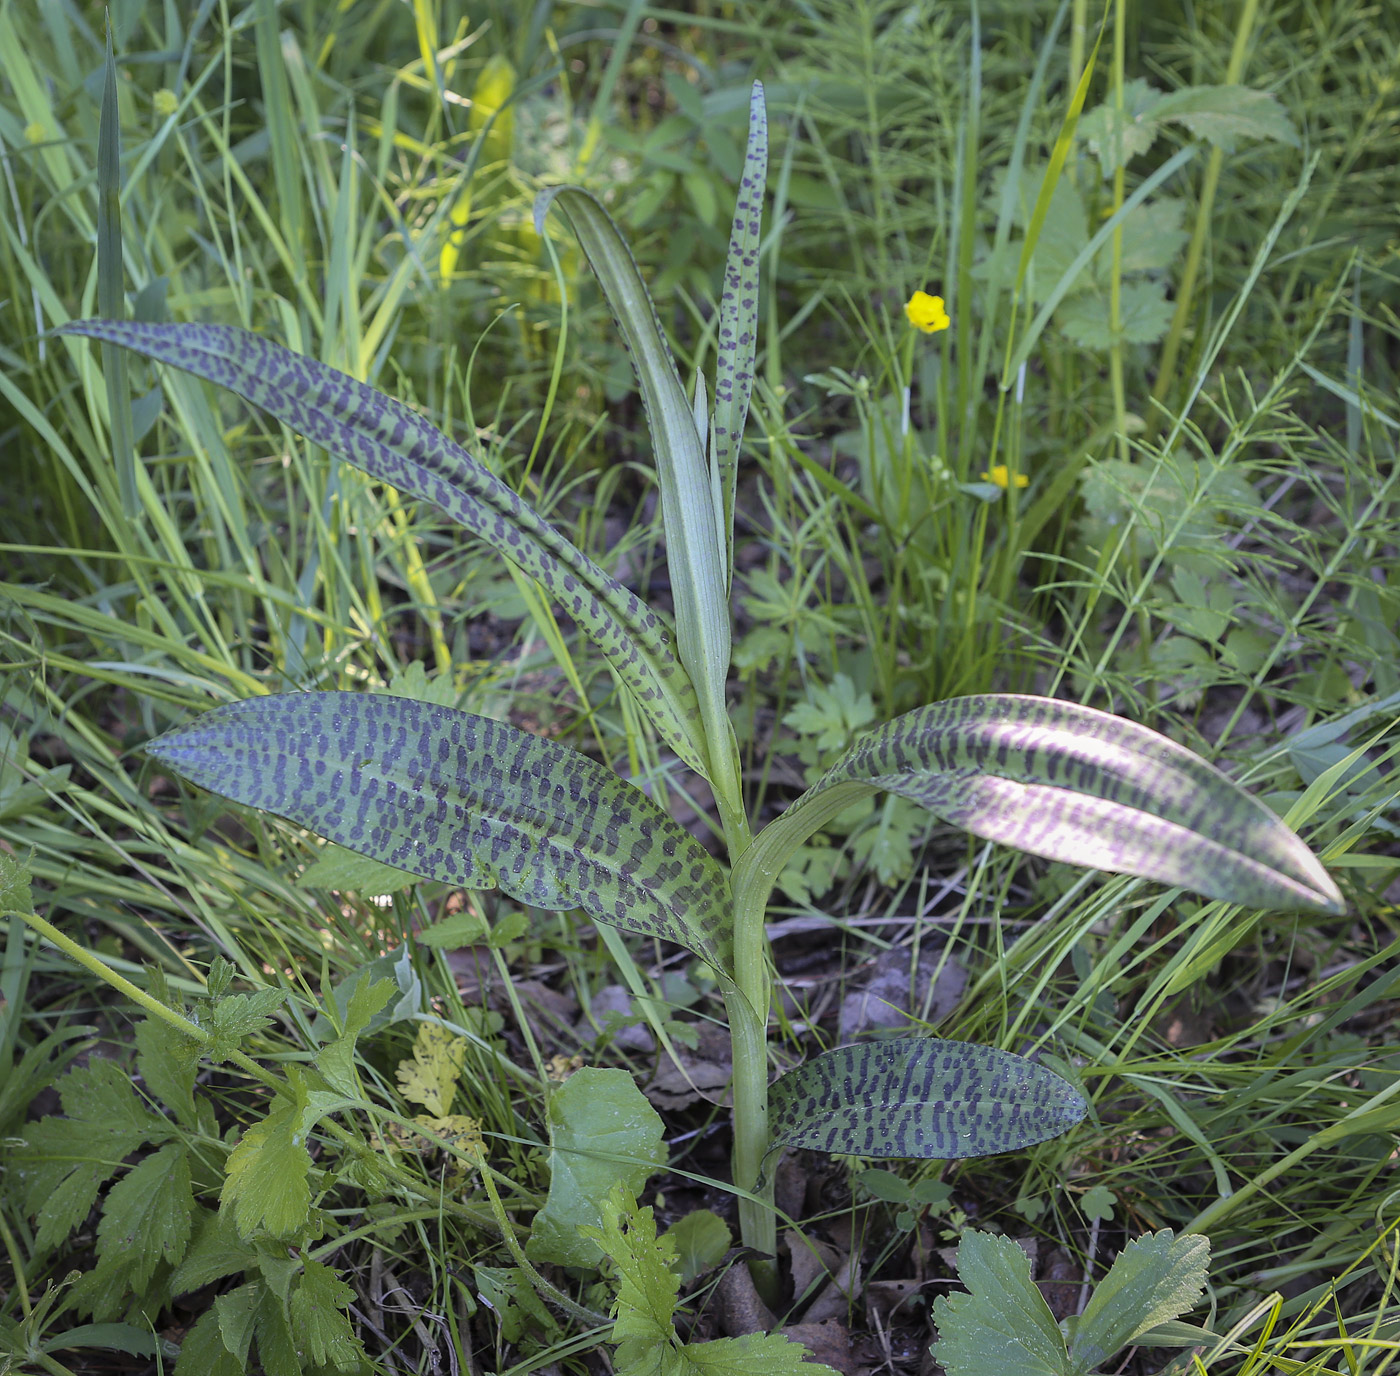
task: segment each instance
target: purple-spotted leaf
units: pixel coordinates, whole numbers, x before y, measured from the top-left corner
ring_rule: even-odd
[[[758,324],[759,255],[762,210],[767,174],[768,136],[763,86],[755,81],[751,95],[749,137],[728,250],[719,315],[714,405],[710,431],[710,459],[722,489],[723,513],[722,539],[727,550],[732,543],[733,513],[738,456],[753,386]]]
[[[956,1159],[1020,1150],[1065,1132],[1085,1117],[1086,1101],[1067,1081],[1045,1068],[1012,1053],[968,1043],[930,1039],[894,1039],[844,1047],[819,1055],[778,1079],[769,1090],[771,1147],[790,1146],[876,1158]]]
[[[547,910],[581,909],[596,921],[680,944],[724,972],[729,969],[728,891],[724,873],[697,841],[637,789],[585,755],[488,718],[396,696],[329,692],[267,696],[221,706],[149,743],[146,751],[166,767],[207,790],[248,806],[277,814],[349,849],[422,877],[469,888],[498,888],[513,898]]]
[[[689,766],[707,773],[694,688],[671,649],[662,619],[621,584],[592,562],[480,462],[409,407],[339,371],[242,329],[217,325],[88,320],[65,325],[61,331],[118,344],[230,389],[336,456],[397,489],[433,503],[540,584],[595,643],[650,716],[663,738]]]
[[[878,787],[918,801],[942,819],[980,836],[1050,859],[1156,880],[1244,906],[1341,913],[1345,905],[1332,879],[1304,843],[1269,809],[1200,757],[1158,733],[1117,717],[1071,703],[1029,696],[989,695],[953,699],[915,710],[877,729],[861,740],[758,838],[736,868],[733,886],[741,904],[780,871],[787,855],[851,802]]]

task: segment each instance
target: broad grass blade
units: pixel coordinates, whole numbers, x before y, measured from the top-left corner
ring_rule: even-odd
[[[732,576],[733,513],[738,456],[751,397],[756,359],[761,219],[767,174],[768,140],[766,109],[762,84],[755,81],[751,95],[748,143],[727,255],[719,316],[714,408],[710,428],[710,459],[722,490],[723,512],[721,557]]]
[[[731,647],[727,579],[718,542],[720,515],[715,509],[708,466],[695,420],[649,293],[620,231],[600,202],[580,187],[564,186],[542,192],[535,204],[535,226],[540,233],[550,206],[556,202],[563,209],[603,289],[636,371],[654,447],[677,624],[678,653],[696,689],[711,743],[727,743],[731,734],[723,704]]]
[[[580,908],[596,921],[679,944],[724,972],[730,971],[727,880],[715,860],[689,834],[637,789],[584,755],[495,720],[397,696],[328,692],[265,696],[223,705],[149,743],[146,751],[162,765],[212,793],[282,817],[364,856],[429,879],[477,889],[498,887],[511,897],[547,911]]]
[[[772,1148],[790,1146],[876,1158],[957,1159],[1019,1150],[1061,1134],[1079,1122],[1088,1110],[1083,1098],[1066,1080],[1031,1061],[994,1048],[953,1041],[903,1038],[845,1047],[821,1054],[778,1079],[770,1089],[770,1125]]]
[[[60,330],[125,346],[232,390],[335,455],[397,489],[433,503],[542,585],[598,646],[677,755],[698,772],[706,772],[696,693],[670,647],[662,618],[590,560],[475,458],[410,408],[335,369],[241,329],[209,324],[160,324],[91,320],[71,323]]]
[[[746,854],[734,879],[738,893],[751,865],[767,873],[789,846],[802,841],[861,792],[878,787],[918,801],[944,820],[980,836],[1050,859],[1157,880],[1253,908],[1343,912],[1345,906],[1333,881],[1305,844],[1270,810],[1201,758],[1156,732],[1106,713],[1055,699],[1012,695],[987,695],[950,699],[901,716],[865,737],[763,834],[753,849],[763,846],[770,854]]]

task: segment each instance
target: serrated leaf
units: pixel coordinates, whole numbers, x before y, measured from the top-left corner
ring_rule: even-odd
[[[667,1230],[665,1235],[672,1243],[682,1285],[690,1286],[700,1275],[720,1264],[733,1242],[729,1226],[710,1209],[696,1209],[681,1218]]]
[[[307,1221],[310,1205],[309,1173],[312,1165],[303,1124],[305,1100],[281,1104],[266,1119],[247,1128],[227,1160],[225,1182],[220,1196],[221,1208],[230,1211],[237,1232],[245,1239],[263,1230],[278,1238],[293,1236]]]
[[[437,949],[454,950],[485,943],[493,933],[491,927],[483,914],[465,909],[451,914],[417,933],[416,938],[421,944]]]
[[[58,1084],[65,1117],[49,1116],[22,1129],[24,1145],[16,1151],[11,1174],[23,1190],[26,1209],[39,1223],[34,1247],[41,1253],[53,1248],[84,1220],[96,1202],[102,1183],[118,1171],[124,1158],[147,1142],[159,1140],[171,1134],[170,1123],[146,1110],[137,1098],[123,1068],[101,1057],[67,1074]]]
[[[666,1161],[662,1120],[627,1072],[618,1069],[584,1068],[574,1073],[551,1094],[548,1102],[550,1186],[545,1206],[535,1218],[525,1253],[532,1261],[579,1266],[596,1266],[601,1256],[597,1243],[579,1232],[581,1228],[597,1228],[602,1222],[601,1202],[618,1181],[634,1196]]]
[[[264,1286],[255,1316],[255,1329],[257,1340],[258,1354],[265,1376],[303,1376],[302,1362],[288,1316],[287,1303],[270,1289]]]
[[[1190,236],[1182,226],[1186,203],[1173,197],[1158,197],[1136,207],[1125,215],[1122,221],[1122,255],[1119,269],[1123,274],[1162,270],[1169,267]],[[1095,276],[1105,287],[1109,281],[1112,270],[1112,245],[1108,243],[1095,257]]]
[[[732,573],[733,510],[737,475],[737,461],[753,385],[758,325],[759,253],[763,200],[766,186],[768,143],[766,108],[762,84],[755,81],[751,92],[748,142],[724,271],[724,283],[719,312],[714,404],[709,435],[710,461],[722,489],[723,517],[721,557]]]
[[[831,1366],[810,1360],[810,1354],[805,1347],[780,1333],[767,1334],[754,1333],[735,1338],[722,1338],[688,1346],[678,1354],[681,1360],[678,1369],[682,1376],[692,1372],[698,1376],[839,1376]]]
[[[1201,758],[1157,732],[1102,712],[1053,699],[1011,695],[987,695],[952,699],[915,710],[869,733],[755,840],[734,870],[734,892],[741,895],[762,876],[780,872],[786,855],[858,798],[879,787],[918,801],[944,820],[982,837],[1053,860],[1149,878],[1245,906],[1341,913],[1345,907],[1334,883],[1303,842],[1266,807]]]
[[[354,1055],[357,1040],[379,1015],[396,991],[396,983],[387,979],[375,979],[369,970],[361,970],[354,978],[345,1008],[341,1035],[324,1045],[314,1058],[317,1067],[330,1085],[344,1096],[355,1096],[360,1092],[354,1070]]]
[[[302,693],[259,698],[222,706],[148,744],[150,755],[198,785],[242,804],[274,812],[350,848],[431,879],[474,888],[495,887],[536,907],[555,911],[579,907],[596,920],[682,945],[720,969],[728,968],[727,884],[720,868],[703,846],[637,789],[578,752],[491,719],[391,696],[344,693]]]
[[[1093,154],[1099,158],[1103,177],[1109,178],[1119,166],[1125,164],[1133,157],[1149,150],[1161,130],[1155,113],[1163,94],[1142,78],[1133,78],[1123,84],[1123,109],[1120,115],[1113,102],[1105,102],[1084,116],[1079,127],[1079,133]]]
[[[1070,1369],[1065,1340],[1044,1298],[1032,1282],[1028,1255],[1017,1243],[1006,1237],[975,1231],[964,1233],[957,1254],[958,1274],[969,1293],[940,1296],[933,1303],[933,1319],[939,1334],[931,1353],[950,1376],[1068,1376]]]
[[[1194,137],[1204,139],[1227,152],[1233,151],[1240,139],[1277,141],[1295,147],[1299,146],[1299,138],[1286,112],[1273,94],[1239,85],[1208,85],[1183,88],[1165,95],[1154,107],[1152,114],[1159,122],[1173,121],[1183,124]]]
[[[1165,295],[1165,284],[1159,281],[1139,279],[1123,283],[1121,288],[1119,329],[1116,333],[1111,326],[1109,298],[1102,292],[1082,293],[1069,299],[1060,307],[1057,317],[1064,334],[1082,348],[1107,349],[1116,341],[1132,344],[1155,342],[1165,334],[1169,325],[1173,308]]]
[[[406,1100],[426,1107],[431,1115],[440,1118],[449,1113],[467,1051],[467,1040],[450,1032],[439,1024],[423,1022],[418,1029],[411,1059],[400,1061],[396,1070],[399,1091]]]
[[[956,1159],[1018,1150],[1058,1135],[1081,1121],[1088,1107],[1077,1091],[1053,1072],[1008,1052],[963,1042],[902,1038],[844,1047],[820,1054],[776,1080],[770,1090],[770,1130],[772,1147],[791,1146],[877,1158]]]
[[[247,994],[229,995],[212,1001],[202,1023],[211,1035],[204,1048],[205,1055],[216,1064],[228,1058],[245,1038],[271,1025],[271,1014],[286,1000],[287,990],[265,987]]]
[[[265,1287],[256,1282],[250,1282],[226,1294],[216,1298],[214,1307],[218,1317],[219,1333],[224,1347],[240,1361],[240,1370],[245,1370],[254,1334],[257,1310],[265,1293]]]
[[[169,1144],[137,1164],[108,1191],[98,1232],[98,1255],[107,1265],[123,1258],[124,1277],[131,1290],[141,1294],[161,1260],[174,1264],[181,1260],[190,1236],[194,1204],[188,1157],[182,1144]]]
[[[223,1338],[220,1314],[216,1304],[201,1316],[182,1342],[175,1368],[175,1376],[246,1376],[246,1363],[227,1347]]]
[[[355,1292],[329,1266],[307,1259],[301,1279],[290,1300],[291,1325],[301,1351],[309,1350],[312,1361],[318,1366],[332,1365],[339,1370],[357,1369],[367,1355],[353,1332],[344,1310],[355,1299]]]
[[[334,843],[329,843],[320,855],[295,881],[296,887],[304,889],[319,888],[355,893],[369,897],[377,897],[398,892],[417,882],[417,876],[358,854]]]
[[[41,1345],[41,1350],[48,1353],[69,1350],[98,1349],[123,1352],[133,1356],[156,1357],[161,1345],[153,1334],[125,1323],[93,1323],[70,1328],[45,1340]]]
[[[21,913],[32,913],[31,872],[27,861],[0,850],[0,914]]]
[[[595,643],[677,754],[699,773],[705,771],[695,692],[671,649],[662,619],[579,551],[481,463],[409,407],[326,365],[241,329],[207,324],[150,324],[89,319],[64,325],[61,331],[119,344],[230,389],[336,456],[397,489],[433,503],[542,586]]]
[[[1170,1229],[1136,1238],[1125,1247],[1098,1285],[1075,1327],[1070,1353],[1075,1370],[1084,1374],[1101,1365],[1140,1334],[1182,1315],[1195,1306],[1204,1290],[1208,1274],[1210,1247],[1207,1237],[1196,1235],[1175,1236]]]
[[[202,1043],[180,1031],[162,1018],[148,1015],[138,1023],[135,1030],[138,1069],[147,1087],[183,1126],[193,1126],[198,1119],[192,1090],[204,1048]]]
[[[176,1296],[196,1290],[216,1280],[243,1272],[256,1264],[257,1252],[239,1237],[228,1214],[196,1207],[190,1246],[169,1280],[170,1295]]]

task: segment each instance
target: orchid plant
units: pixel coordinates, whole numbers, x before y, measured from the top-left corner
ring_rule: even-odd
[[[747,151],[720,299],[713,405],[701,377],[688,399],[644,282],[612,218],[593,194],[570,185],[543,192],[536,206],[537,230],[552,207],[564,212],[603,287],[636,369],[653,442],[675,618],[645,603],[579,550],[479,461],[414,410],[343,374],[259,336],[223,325],[87,320],[64,331],[128,348],[228,388],[338,457],[399,490],[435,504],[540,586],[596,646],[664,743],[713,788],[727,868],[639,789],[593,758],[495,720],[407,698],[343,692],[281,693],[223,705],[149,743],[148,753],[168,770],[242,805],[276,814],[359,853],[425,878],[474,889],[494,888],[542,910],[580,910],[596,922],[679,944],[713,969],[725,1000],[733,1044],[733,1172],[744,1242],[763,1258],[777,1251],[770,1154],[790,1145],[876,1157],[954,1158],[1019,1149],[1066,1131],[1087,1111],[1078,1090],[1046,1068],[1000,1050],[929,1038],[905,1038],[828,1050],[769,1084],[767,1032],[773,974],[763,919],[773,884],[796,849],[856,800],[882,789],[916,800],[944,821],[1034,855],[1151,879],[1248,906],[1340,912],[1341,894],[1306,845],[1265,807],[1195,754],[1144,727],[1071,703],[1027,696],[983,695],[925,705],[870,732],[757,836],[752,832],[728,710],[736,473],[755,366],[761,217],[768,140],[762,87],[754,84]],[[927,302],[924,329],[947,319]]]

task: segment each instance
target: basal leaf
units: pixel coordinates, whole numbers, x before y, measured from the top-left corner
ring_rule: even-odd
[[[221,1322],[221,1314],[218,1308],[210,1307],[198,1320],[183,1341],[175,1367],[175,1376],[246,1376],[247,1368],[245,1361],[225,1345]]]
[[[170,1144],[140,1162],[109,1190],[98,1230],[98,1253],[104,1265],[120,1261],[125,1282],[139,1296],[162,1259],[177,1264],[182,1258],[190,1236],[194,1205],[188,1157],[182,1144]]]
[[[224,705],[150,743],[151,756],[201,787],[243,804],[278,814],[356,852],[433,880],[475,888],[495,888],[536,907],[552,910],[581,908],[595,920],[678,943],[720,968],[727,968],[727,887],[720,867],[695,839],[634,787],[578,752],[494,720],[392,696],[343,693],[275,695]]]
[[[308,1351],[316,1366],[332,1365],[338,1370],[356,1370],[364,1362],[366,1354],[353,1332],[344,1310],[355,1298],[355,1292],[327,1265],[308,1259],[305,1263],[301,1280],[290,1301],[290,1320],[301,1351]]]
[[[723,290],[720,303],[714,406],[711,419],[710,458],[722,489],[723,515],[721,556],[732,569],[727,553],[732,544],[733,514],[738,455],[752,391],[758,328],[759,252],[763,199],[766,187],[768,144],[766,109],[762,84],[755,81],[751,94],[748,144],[726,261]]]
[[[1087,1110],[1082,1096],[1060,1076],[1023,1058],[992,1048],[952,1041],[907,1038],[842,1047],[817,1056],[779,1078],[770,1089],[770,1127],[772,1147],[791,1146],[877,1158],[955,1159],[1015,1151],[1059,1135],[1080,1121]]]
[[[1133,1239],[1118,1256],[1075,1323],[1069,1354],[1077,1373],[1093,1371],[1138,1336],[1191,1310],[1199,1300],[1207,1282],[1210,1253],[1209,1239],[1196,1234],[1176,1237],[1170,1229]]]
[[[617,1182],[634,1196],[666,1161],[662,1121],[629,1074],[621,1069],[585,1068],[574,1073],[549,1096],[548,1111],[551,1147],[549,1156],[550,1186],[545,1205],[535,1219],[525,1253],[531,1260],[563,1265],[596,1266],[601,1256],[598,1243],[579,1229],[595,1229],[603,1222],[603,1203]]]
[[[1032,1282],[1029,1259],[1025,1251],[1011,1238],[971,1230],[962,1236],[957,1255],[958,1274],[969,1293],[941,1296],[934,1301],[933,1317],[939,1336],[931,1352],[950,1376],[1069,1376],[1070,1369],[1064,1338],[1044,1298]]]
[[[219,325],[90,320],[67,324],[62,331],[118,344],[228,388],[335,455],[399,490],[431,502],[541,584],[599,648],[648,713],[666,741],[693,769],[706,772],[694,690],[669,646],[666,628],[658,615],[587,558],[486,467],[412,409],[341,372],[247,331]]]
[[[1174,121],[1183,124],[1194,137],[1205,139],[1228,153],[1240,139],[1272,140],[1297,148],[1300,140],[1288,115],[1274,94],[1238,85],[1208,85],[1183,88],[1165,95],[1153,108],[1152,115],[1157,122]]]
[[[468,1044],[466,1039],[455,1035],[439,1024],[424,1023],[419,1026],[411,1058],[400,1061],[396,1069],[399,1092],[404,1098],[425,1108],[432,1114],[441,1117],[449,1113],[465,1059]]]
[[[880,787],[920,802],[944,820],[980,836],[1050,859],[1157,880],[1245,906],[1341,913],[1345,908],[1334,882],[1300,839],[1260,802],[1198,756],[1160,734],[1117,717],[1066,702],[1029,696],[991,695],[953,699],[915,710],[875,730],[855,746],[755,841],[734,872],[736,897],[762,877],[780,873],[785,855],[867,790]]]

